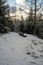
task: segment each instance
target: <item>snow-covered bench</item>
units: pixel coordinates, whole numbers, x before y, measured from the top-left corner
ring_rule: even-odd
[[[19,35],[23,37],[27,37],[28,36],[23,33],[23,32],[19,32]]]

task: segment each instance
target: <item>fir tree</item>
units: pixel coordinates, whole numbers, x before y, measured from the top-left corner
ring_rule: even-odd
[[[9,11],[9,7],[6,3],[6,0],[0,0],[0,30],[1,34],[3,31],[4,33],[7,32],[12,29],[13,31],[13,27],[14,26],[10,27],[9,22],[11,23],[8,17],[5,16],[8,15]],[[13,25],[13,24],[12,23],[12,25]]]

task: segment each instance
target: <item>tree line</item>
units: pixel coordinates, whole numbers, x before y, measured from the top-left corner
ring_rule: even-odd
[[[16,31],[25,33],[30,34],[34,34],[35,35],[39,34],[39,26],[35,24],[37,24],[37,22],[42,21],[43,23],[42,14],[43,13],[38,13],[37,15],[37,13],[42,7],[42,0],[41,0],[40,4],[39,2],[38,4],[39,0],[29,0],[30,4],[30,11],[28,15],[29,15],[26,19],[25,21],[23,18],[23,16],[21,16],[21,22],[20,20],[16,20],[12,21],[9,15],[10,11],[9,10],[9,6],[10,5],[6,4],[6,0],[0,0],[0,33],[5,33],[10,31],[14,32],[13,31],[17,32]],[[14,21],[20,23],[19,24],[18,27],[15,27]],[[15,28],[17,28],[19,29],[15,31]],[[16,14],[16,13],[15,12],[15,14]],[[7,16],[6,17],[6,15],[7,15]],[[18,22],[18,21],[19,21],[20,22]],[[17,25],[16,24],[16,26],[17,26]]]

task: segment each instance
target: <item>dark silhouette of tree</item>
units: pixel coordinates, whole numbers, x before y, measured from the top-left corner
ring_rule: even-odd
[[[30,4],[30,11],[29,15],[28,19],[29,17],[28,22],[34,22],[34,28],[33,32],[35,36],[36,27],[37,19],[38,19],[37,16],[39,16],[39,13],[37,14],[38,11],[40,11],[41,7],[42,3],[41,5],[42,2],[39,3],[40,0],[29,0]],[[41,19],[41,14],[40,17]]]
[[[9,20],[10,22],[11,24],[11,22],[8,17],[9,10],[9,6],[6,4],[6,0],[0,0],[0,31],[1,33],[4,32],[2,33],[7,32],[12,29],[10,28],[9,24]],[[7,14],[7,18],[6,16]]]
[[[37,31],[38,31],[38,25],[37,25],[37,22],[39,22],[39,19],[41,21],[42,20],[42,15],[41,12],[39,13],[40,10],[42,8],[42,2],[40,2],[40,0],[28,0],[30,2],[30,12],[29,12],[29,15],[28,18],[26,19],[26,22],[27,22],[26,27],[25,27],[25,32],[30,33],[36,35],[38,33]],[[42,0],[41,1],[42,1]],[[40,3],[39,2],[40,2]],[[36,33],[37,32],[37,33]]]
[[[23,32],[24,34],[24,21],[23,16],[21,16],[20,27],[20,32]]]

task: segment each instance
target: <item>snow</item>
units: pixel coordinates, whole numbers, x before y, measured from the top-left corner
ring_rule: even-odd
[[[11,33],[4,34],[0,34],[0,65],[43,65],[43,40],[39,38],[32,35],[26,34],[28,36],[26,37],[25,38],[21,36],[17,33],[15,33],[9,32]]]

